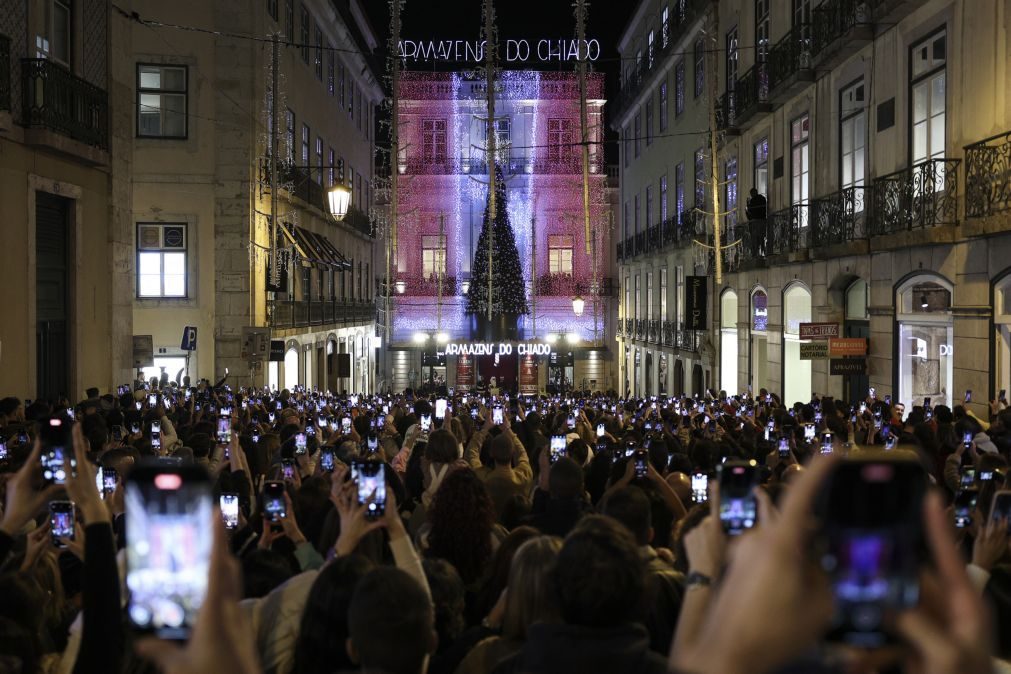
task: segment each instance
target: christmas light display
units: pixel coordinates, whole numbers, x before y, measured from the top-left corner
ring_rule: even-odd
[[[471,281],[474,291],[468,294],[467,313],[480,315],[488,313],[489,296],[482,290],[489,285],[489,274],[491,278],[491,310],[492,314],[524,315],[529,313],[525,285],[513,229],[510,223],[504,177],[500,168],[495,168],[498,178],[496,189],[498,208],[494,221],[490,221],[488,209],[486,207],[483,224],[474,257]],[[492,268],[488,266],[488,257],[485,252],[490,244],[493,249]]]

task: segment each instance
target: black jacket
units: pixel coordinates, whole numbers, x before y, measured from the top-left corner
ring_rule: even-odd
[[[649,637],[642,625],[630,624],[607,628],[595,628],[572,625],[539,623],[528,628],[527,641],[519,653],[503,661],[493,670],[493,674],[606,674],[667,674],[666,658],[649,649]]]

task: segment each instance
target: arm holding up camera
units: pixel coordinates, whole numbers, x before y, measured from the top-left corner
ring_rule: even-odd
[[[689,576],[675,634],[676,639],[672,646],[672,655],[689,649],[696,641],[712,597],[715,583],[724,565],[726,540],[719,518],[719,501],[718,484],[713,482],[710,498],[710,513],[699,525],[689,531],[684,538],[684,545],[687,557]]]

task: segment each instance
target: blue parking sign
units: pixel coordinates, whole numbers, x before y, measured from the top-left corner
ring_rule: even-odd
[[[186,326],[184,329],[180,348],[181,350],[190,351],[197,349],[197,328],[194,326]]]

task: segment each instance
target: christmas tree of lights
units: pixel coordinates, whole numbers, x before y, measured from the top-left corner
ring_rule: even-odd
[[[489,271],[491,276],[491,309],[493,315],[501,314],[524,315],[529,313],[523,273],[513,230],[509,219],[504,178],[501,169],[496,165],[496,211],[494,222],[489,222],[489,209],[487,205],[484,213],[483,224],[473,259],[470,289],[467,302],[467,314],[487,315],[488,310],[488,298]],[[492,254],[492,268],[490,271],[488,257],[489,237],[491,237]]]

